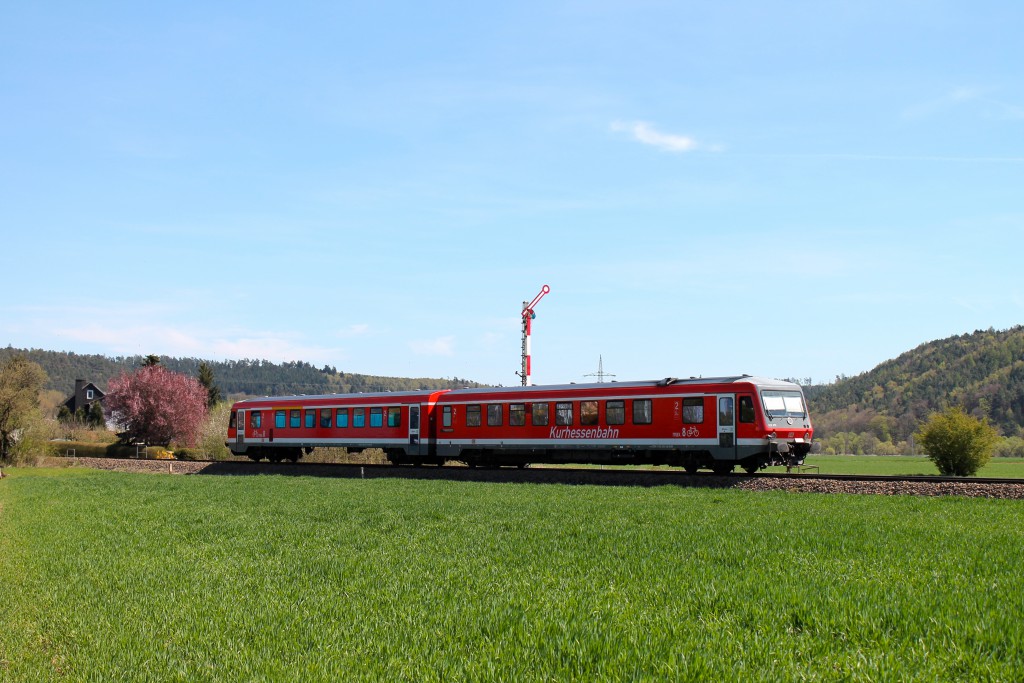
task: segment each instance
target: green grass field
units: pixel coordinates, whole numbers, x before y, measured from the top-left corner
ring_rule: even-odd
[[[1024,502],[999,500],[760,493],[720,490],[458,483],[437,481],[137,475],[71,469],[19,470],[0,484],[0,680],[250,681],[397,680],[765,680],[1021,680],[1024,676],[1024,563]]]

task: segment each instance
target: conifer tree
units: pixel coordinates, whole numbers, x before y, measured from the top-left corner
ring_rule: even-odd
[[[199,365],[198,380],[207,392],[207,408],[211,408],[219,402],[221,398],[221,392],[214,382],[214,375],[212,367],[206,361],[202,361]]]

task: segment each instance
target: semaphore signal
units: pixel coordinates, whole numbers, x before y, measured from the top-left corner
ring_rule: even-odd
[[[532,321],[536,316],[534,308],[545,295],[550,292],[550,287],[545,284],[531,302],[524,301],[521,313],[522,319],[522,362],[521,371],[516,373],[521,377],[523,387],[531,385],[531,362],[530,341],[532,330]]]

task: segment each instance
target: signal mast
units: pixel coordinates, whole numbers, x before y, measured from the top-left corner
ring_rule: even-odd
[[[532,327],[532,321],[536,316],[534,308],[545,295],[550,292],[550,287],[545,284],[531,302],[524,301],[521,314],[522,318],[522,365],[521,372],[516,372],[522,378],[522,386],[527,386],[531,385],[531,365],[530,342]]]

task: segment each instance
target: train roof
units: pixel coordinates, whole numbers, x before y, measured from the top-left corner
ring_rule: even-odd
[[[685,378],[668,377],[660,379],[619,382],[615,381],[606,383],[575,383],[551,385],[541,385],[498,387],[483,387],[458,389],[448,393],[489,393],[497,390],[511,392],[552,391],[575,390],[593,388],[609,389],[613,387],[622,388],[639,388],[661,386],[677,386],[715,384],[751,383],[760,386],[790,388],[800,386],[788,381],[754,376],[741,375],[718,377],[693,377]]]
[[[356,396],[370,398],[384,398],[423,397],[448,390],[436,389],[427,390],[370,392],[362,392],[343,394],[339,393],[331,394],[301,394],[255,397],[244,399],[236,402],[236,404],[259,403],[278,401],[293,401],[297,399],[303,399],[316,400]]]
[[[512,386],[504,387],[480,387],[449,390],[438,389],[388,392],[373,392],[346,394],[291,395],[281,396],[256,397],[236,402],[238,405],[284,401],[293,401],[297,399],[324,400],[341,397],[358,397],[370,399],[384,398],[393,399],[424,397],[439,393],[462,395],[484,393],[491,393],[498,391],[511,393],[516,392],[561,391],[595,388],[607,390],[613,387],[620,388],[632,388],[718,384],[749,383],[762,387],[799,388],[797,384],[788,381],[748,375],[737,375],[720,377],[697,377],[681,378],[669,377],[653,380],[601,383],[575,383],[551,385]]]

